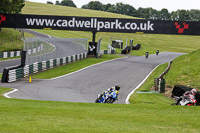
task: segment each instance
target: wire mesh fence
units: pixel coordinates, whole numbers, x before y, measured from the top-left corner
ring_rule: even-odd
[[[44,38],[36,37],[34,38],[27,38],[23,39],[24,45],[24,50],[27,51],[26,60],[26,65],[28,65],[32,64],[36,62],[49,61],[47,60],[53,59],[60,58],[82,53],[87,52],[87,43],[88,39],[72,38]]]

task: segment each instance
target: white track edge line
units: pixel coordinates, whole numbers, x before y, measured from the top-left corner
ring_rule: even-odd
[[[131,95],[144,83],[153,72],[154,70],[158,68],[158,66],[162,65],[160,64],[161,65],[157,65],[146,77],[136,88],[132,90],[133,91],[129,93],[125,101],[126,104],[130,104],[129,100]]]
[[[53,80],[57,79],[71,75],[78,72],[82,71],[91,67],[105,63],[109,62],[120,59],[127,58],[129,57],[124,57],[122,58],[113,59],[111,60],[102,62],[95,64],[89,66],[81,69],[74,72],[72,72],[68,74],[57,77],[50,79],[42,79],[45,80]]]
[[[19,90],[14,88],[13,88],[12,87],[13,91],[8,92],[4,94],[4,97],[8,98],[12,98],[9,96],[8,95],[17,91]]]

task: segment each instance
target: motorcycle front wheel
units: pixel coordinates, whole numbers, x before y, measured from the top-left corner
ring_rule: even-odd
[[[112,103],[116,100],[110,97],[107,99],[106,99],[105,103]]]

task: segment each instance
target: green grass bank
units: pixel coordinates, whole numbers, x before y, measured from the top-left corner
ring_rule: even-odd
[[[1,96],[0,99],[0,120],[1,132],[11,133],[13,132],[28,133],[26,132],[33,133],[38,132],[44,133],[55,132],[53,133],[66,132],[76,133],[81,132],[93,132],[97,133],[101,132],[105,133],[109,132],[113,133],[118,132],[123,132],[130,133],[134,132],[143,133],[150,132],[148,133],[153,133],[157,132],[162,133],[175,132],[173,133],[194,132],[198,132],[200,128],[198,124],[200,115],[199,113],[194,113],[199,111],[199,107],[187,107],[173,106],[166,104],[138,104],[138,103],[129,105],[111,104],[98,104],[76,103],[59,102],[37,101],[29,100],[7,99]],[[0,94],[11,89],[0,88]]]

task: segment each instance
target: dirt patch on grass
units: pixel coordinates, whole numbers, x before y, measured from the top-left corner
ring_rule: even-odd
[[[163,93],[164,97],[165,95],[166,97],[171,99],[173,87],[166,85],[165,88],[165,93]],[[151,89],[149,90],[154,91],[155,91],[155,87],[153,85]]]
[[[170,86],[166,85],[165,90],[164,96],[169,97],[167,98],[171,98],[173,88]]]

